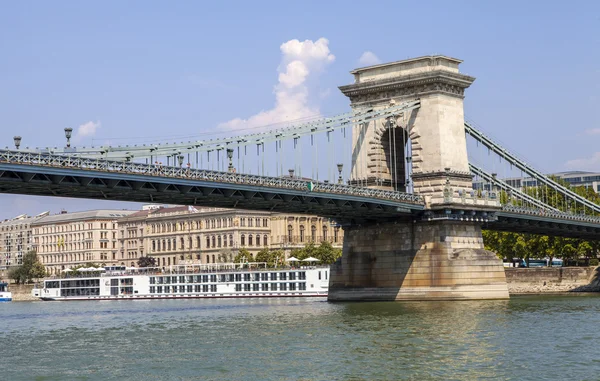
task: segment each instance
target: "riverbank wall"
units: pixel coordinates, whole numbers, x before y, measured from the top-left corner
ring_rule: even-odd
[[[12,294],[13,301],[35,301],[40,299],[31,296],[31,292],[34,286],[33,284],[19,285],[13,284],[9,284],[9,290]]]
[[[559,293],[570,292],[600,292],[600,280],[599,273],[600,267],[540,267],[536,268],[505,268],[505,272],[509,293],[510,295],[527,294]]]

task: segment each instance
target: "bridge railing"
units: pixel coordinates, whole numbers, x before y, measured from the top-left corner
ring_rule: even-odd
[[[423,197],[407,193],[367,188],[349,185],[307,181],[290,177],[275,177],[187,168],[130,162],[108,160],[44,153],[21,152],[12,150],[0,149],[0,162],[14,164],[99,171],[104,172],[116,172],[130,174],[197,180],[232,184],[257,186],[305,191],[307,193],[329,193],[372,198],[420,205],[424,204]]]
[[[530,208],[506,204],[502,208],[503,211],[511,213],[525,214],[530,215],[549,218],[569,220],[596,223],[600,224],[600,217],[588,215],[578,214],[572,214],[564,212],[549,210],[534,208]]]

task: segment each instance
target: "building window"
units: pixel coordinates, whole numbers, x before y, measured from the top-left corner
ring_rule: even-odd
[[[300,225],[300,242],[303,243],[304,241],[304,226],[302,225]]]
[[[261,245],[260,240],[260,235],[256,235],[256,245],[259,246]]]
[[[249,246],[253,246],[253,237],[254,236],[250,235],[248,237],[248,244]]]
[[[232,247],[233,247],[233,235],[229,235],[229,246]]]
[[[312,225],[311,228],[311,238],[312,242],[316,242],[316,226]]]
[[[265,235],[263,237],[263,244],[265,247],[268,246],[268,237],[269,236]]]
[[[324,225],[323,228],[323,241],[327,241],[327,236],[328,230],[327,226]]]
[[[241,241],[241,246],[245,246],[246,242],[245,244],[245,235],[243,234],[241,235],[241,239],[240,243]]]
[[[338,242],[339,228],[335,228],[334,231],[334,242],[336,243]]]

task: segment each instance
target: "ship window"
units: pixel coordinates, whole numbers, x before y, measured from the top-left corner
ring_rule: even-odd
[[[290,272],[289,275],[289,280],[295,280],[296,278],[296,273],[294,272]]]
[[[179,283],[185,283],[185,278],[184,276],[180,276],[179,279]]]
[[[261,290],[264,291],[268,291],[268,283],[265,283],[261,284]]]
[[[279,286],[280,291],[286,291],[287,289],[287,283],[280,283]]]
[[[244,281],[250,281],[250,274],[243,274],[244,276]]]
[[[306,280],[306,272],[303,271],[298,273],[299,277],[297,278],[300,280]]]
[[[263,273],[259,274],[261,275],[261,281],[267,281],[268,279],[268,273]]]
[[[259,281],[260,279],[260,275],[259,273],[255,273],[254,276],[254,281]]]
[[[255,283],[252,285],[253,291],[259,291],[259,283]]]
[[[156,286],[150,286],[150,293],[155,293],[156,291]]]
[[[277,273],[270,273],[270,280],[272,281],[277,280]]]
[[[296,289],[296,283],[289,283],[289,290],[291,291],[295,291]]]
[[[180,293],[184,293],[185,291],[185,287],[184,285],[180,285],[179,287],[179,291]]]
[[[250,291],[250,289],[251,285],[247,283],[243,285],[244,287],[244,291]]]
[[[207,283],[208,281],[208,275],[203,275],[202,278],[202,282]]]
[[[240,282],[242,279],[242,275],[240,274],[235,274],[235,280],[236,282]]]
[[[318,271],[318,279],[321,280],[321,271]]]
[[[200,292],[201,288],[201,286],[199,285],[194,285],[194,292]]]
[[[163,289],[163,286],[157,286],[157,293],[162,293]]]
[[[203,292],[208,292],[208,285],[202,285],[202,288]]]
[[[306,290],[306,283],[299,283],[299,290]]]
[[[156,282],[156,278],[154,277],[150,277],[150,284],[155,284]]]
[[[282,280],[286,280],[287,276],[287,273],[283,272],[280,273],[280,278],[278,279]]]
[[[211,282],[217,282],[217,276],[215,275],[211,275],[210,278],[211,278]]]
[[[210,288],[211,292],[216,292],[217,290],[217,285],[210,285]]]
[[[236,284],[235,287],[235,291],[240,292],[238,291],[242,291],[242,285],[240,284]]]
[[[325,278],[327,281],[328,277],[328,272],[326,271],[324,271]]]
[[[190,285],[186,286],[188,294],[189,293],[193,292],[192,291],[192,287],[193,286]]]

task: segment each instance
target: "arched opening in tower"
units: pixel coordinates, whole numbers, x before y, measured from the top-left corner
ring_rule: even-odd
[[[400,127],[388,128],[381,134],[381,142],[385,160],[385,167],[384,165],[381,172],[382,185],[389,187],[394,190],[399,191],[406,192],[408,183],[409,173],[410,168],[407,168],[407,157],[410,157],[410,139],[405,129]]]

